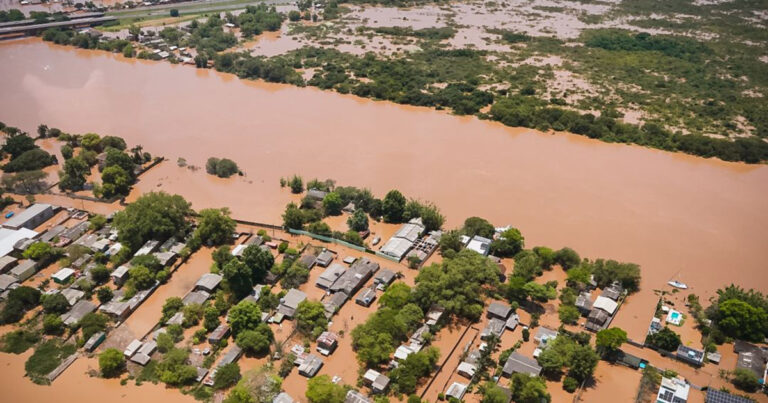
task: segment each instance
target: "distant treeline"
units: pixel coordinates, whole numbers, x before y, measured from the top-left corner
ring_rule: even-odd
[[[682,152],[704,157],[716,157],[728,161],[741,161],[749,163],[757,163],[768,160],[768,143],[759,138],[739,138],[734,141],[691,134],[687,135],[673,133],[651,122],[641,126],[626,124],[609,117],[596,117],[591,114],[581,114],[577,112],[549,106],[545,102],[532,97],[515,95],[496,101],[492,107],[490,113],[491,118],[509,126],[521,126],[546,130],[551,129],[570,132],[609,142],[631,143],[665,150]]]
[[[690,60],[698,60],[700,55],[712,51],[707,46],[693,39],[678,36],[660,35],[651,35],[648,33],[638,33],[634,34],[624,30],[606,29],[584,31],[583,38],[587,46],[601,48],[608,50],[641,51],[658,51],[668,56]]]

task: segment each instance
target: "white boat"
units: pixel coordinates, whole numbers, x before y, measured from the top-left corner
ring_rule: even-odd
[[[686,284],[675,280],[673,281],[669,281],[668,284],[673,287],[681,289],[687,289],[688,287]]]

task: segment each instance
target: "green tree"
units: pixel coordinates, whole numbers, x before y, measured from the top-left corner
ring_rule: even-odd
[[[758,342],[763,340],[768,334],[768,314],[762,309],[758,307],[752,306],[746,302],[736,299],[732,299],[723,302],[718,305],[717,318],[717,325],[720,330],[727,335],[736,338]]]
[[[43,330],[45,334],[52,335],[59,335],[63,332],[64,328],[64,324],[62,320],[58,314],[46,314],[43,319]]]
[[[296,326],[298,331],[305,335],[316,339],[321,333],[327,329],[328,321],[325,315],[324,305],[322,303],[313,301],[305,300],[300,303],[296,311]]]
[[[64,313],[69,310],[70,306],[66,298],[60,293],[55,293],[57,294],[43,295],[41,299],[43,308],[46,313],[51,313],[60,314]]]
[[[322,202],[324,211],[326,215],[337,215],[341,214],[341,211],[344,206],[341,198],[338,193],[334,192],[329,192],[324,198]]]
[[[205,245],[219,245],[230,242],[236,227],[235,221],[229,217],[229,211],[226,207],[219,209],[202,209],[199,214],[198,225],[195,233]]]
[[[293,175],[293,177],[288,181],[292,193],[297,194],[301,193],[304,190],[303,181],[301,177],[297,175]]]
[[[393,309],[398,310],[405,306],[409,301],[411,297],[411,287],[402,282],[397,282],[390,285],[382,295],[379,300],[379,306],[386,307]]]
[[[243,298],[251,293],[253,285],[252,274],[252,270],[244,263],[238,259],[232,259],[224,265],[221,271],[223,276],[236,298]]]
[[[333,383],[328,375],[322,375],[311,378],[308,382],[307,389],[305,395],[310,403],[344,403],[347,391],[345,387],[340,385]]]
[[[356,209],[352,215],[347,219],[347,224],[350,229],[354,231],[363,231],[369,229],[368,215],[361,209]]]
[[[668,351],[675,351],[681,343],[681,340],[679,335],[667,327],[666,326],[654,334],[650,335],[646,338],[646,343],[657,348]]]
[[[398,223],[402,221],[403,215],[405,210],[406,200],[404,196],[397,190],[392,190],[388,192],[383,200],[382,210],[385,222],[392,223]]]
[[[151,288],[155,283],[155,278],[148,268],[141,266],[133,266],[129,271],[129,280],[137,290],[145,290]]]
[[[122,352],[114,348],[108,348],[99,355],[99,364],[101,375],[106,378],[110,378],[119,376],[124,371],[126,363]]]
[[[119,166],[116,165],[105,168],[102,172],[102,184],[100,188],[101,196],[108,199],[117,196],[127,196],[130,191],[132,180],[128,173]]]
[[[122,52],[123,56],[127,58],[131,58],[135,56],[135,52],[132,44],[128,43],[123,47]]]
[[[562,323],[567,324],[576,324],[581,315],[579,311],[575,306],[571,305],[561,304],[558,309],[559,318]]]
[[[85,184],[87,175],[90,174],[90,168],[84,159],[78,156],[78,157],[71,158],[65,161],[63,170],[60,174],[60,178],[59,187],[65,191],[70,190],[72,191],[81,190]]]
[[[439,242],[439,246],[441,254],[445,255],[449,251],[458,252],[462,249],[464,245],[461,241],[461,233],[457,230],[449,230],[442,235]]]
[[[249,355],[263,355],[269,353],[269,348],[274,339],[273,333],[267,324],[263,323],[259,323],[254,330],[244,330],[239,333],[236,338],[236,344],[241,348]]]
[[[87,150],[94,151],[98,152],[101,151],[101,139],[99,135],[94,133],[88,133],[83,135],[80,142],[82,147]]]
[[[471,238],[477,235],[487,238],[492,239],[495,232],[495,229],[491,223],[484,219],[479,217],[470,217],[465,220],[464,225],[462,229],[463,234]]]
[[[113,298],[113,292],[109,287],[103,286],[105,287],[100,287],[97,291],[97,297],[100,303],[104,304],[112,300]]]
[[[164,303],[162,310],[161,322],[167,321],[183,308],[184,305],[182,299],[178,297],[168,297]]]
[[[87,340],[94,334],[106,330],[106,326],[109,320],[109,318],[104,315],[99,313],[94,313],[92,312],[87,314],[82,318],[78,324],[81,329],[83,340]]]
[[[482,398],[481,403],[507,403],[508,399],[506,392],[502,388],[495,384],[491,382],[487,382],[480,387],[480,391],[483,397]]]
[[[236,336],[242,331],[249,330],[255,330],[261,322],[261,311],[258,305],[249,301],[241,301],[230,310],[229,319],[233,335]]]
[[[251,270],[252,280],[254,284],[259,284],[263,282],[267,274],[274,264],[274,256],[268,251],[254,245],[249,245],[243,252],[242,259],[246,266]]]
[[[572,353],[568,364],[569,366],[568,376],[573,378],[580,382],[589,379],[593,374],[600,357],[589,345],[577,345]]]
[[[596,336],[596,345],[599,351],[606,352],[615,351],[619,349],[623,343],[627,342],[627,333],[623,329],[616,327],[605,329],[598,332]]]
[[[524,238],[519,230],[515,228],[510,228],[505,231],[496,239],[491,242],[490,251],[494,256],[503,257],[510,257],[514,256],[521,251],[524,246]]]
[[[11,155],[11,160],[16,158],[25,152],[37,148],[34,139],[26,135],[22,134],[20,135],[7,136],[5,144],[1,147],[2,151]]]
[[[757,391],[760,387],[760,380],[751,370],[742,368],[738,368],[734,370],[733,375],[732,382],[737,388],[746,392],[753,393]]]
[[[290,229],[302,229],[304,222],[304,216],[299,208],[293,203],[289,203],[286,207],[286,209],[282,216],[283,220],[283,226]]]
[[[445,219],[441,213],[438,207],[430,203],[421,205],[420,215],[422,222],[425,227],[425,231],[429,232],[430,231],[439,230],[444,223]]]
[[[172,236],[183,232],[188,226],[187,219],[191,213],[190,204],[180,196],[176,195],[172,196],[164,192],[151,192],[141,196],[135,201],[127,206],[123,211],[116,214],[114,218],[114,224],[119,233],[119,241],[131,250],[136,250],[147,241],[151,239],[166,239]]]
[[[207,306],[204,311],[204,317],[203,326],[206,331],[210,332],[217,328],[220,324],[219,315],[219,311],[213,306]]]
[[[560,265],[563,269],[568,270],[573,267],[577,265],[581,262],[581,258],[572,248],[565,247],[555,252],[554,260],[556,264]]]
[[[38,261],[43,260],[51,256],[55,252],[52,246],[46,242],[38,241],[29,246],[22,254],[24,258]]]
[[[230,363],[218,367],[214,379],[213,389],[218,390],[227,388],[235,385],[240,378],[241,377],[239,364],[235,363]]]

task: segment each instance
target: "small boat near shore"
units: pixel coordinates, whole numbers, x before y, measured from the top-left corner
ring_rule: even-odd
[[[669,285],[676,288],[683,289],[687,289],[688,287],[686,284],[675,280],[673,281],[668,281],[668,285]]]

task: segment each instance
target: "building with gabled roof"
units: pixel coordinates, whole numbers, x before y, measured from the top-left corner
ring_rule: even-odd
[[[524,356],[516,352],[512,352],[503,367],[502,374],[508,377],[515,373],[522,373],[537,377],[541,372],[542,368],[535,359]]]

